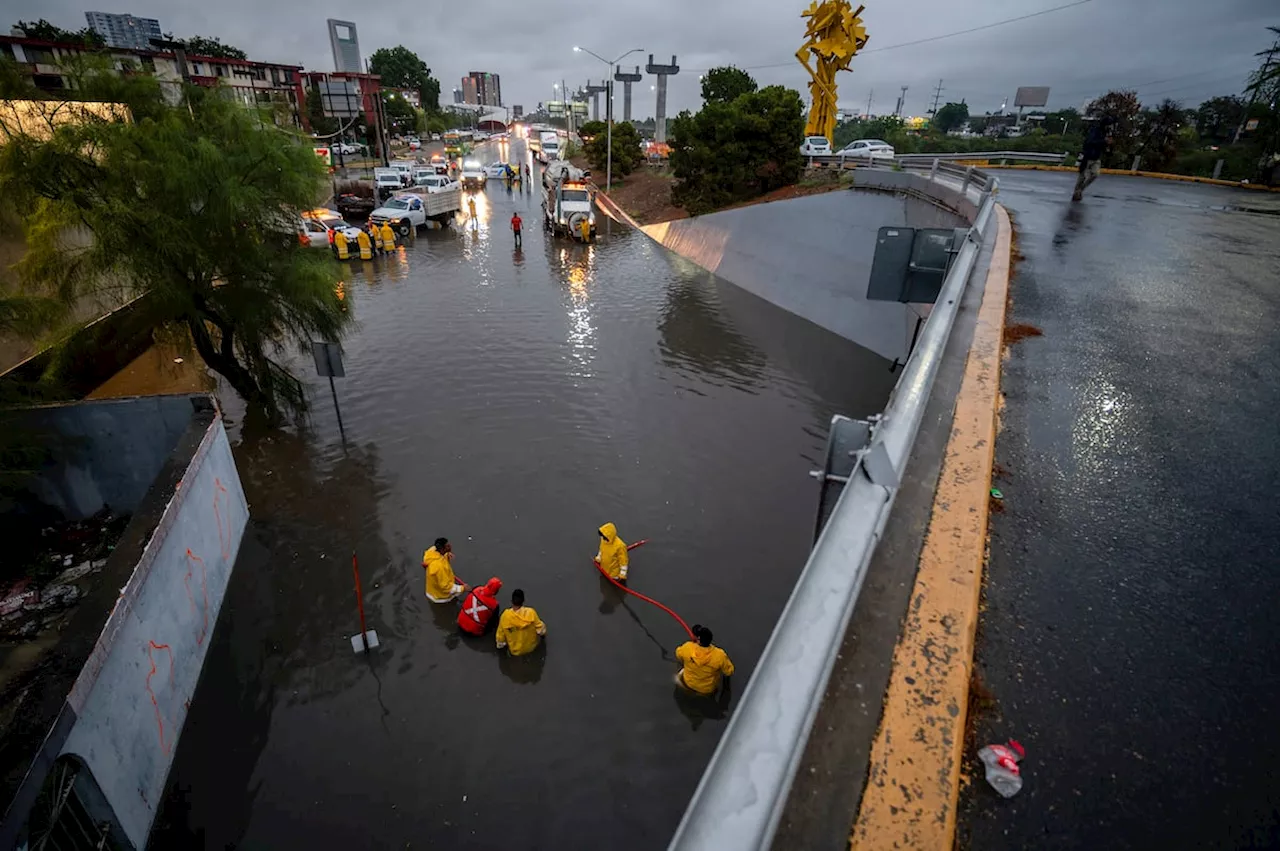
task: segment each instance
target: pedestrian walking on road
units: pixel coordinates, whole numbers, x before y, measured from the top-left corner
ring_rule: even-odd
[[[522,247],[522,220],[517,211],[512,213],[511,228],[513,232],[515,247],[518,248]]]
[[[477,217],[476,204],[474,196],[468,198],[469,213],[471,217],[474,221]]]
[[[1073,202],[1082,200],[1083,192],[1100,174],[1102,159],[1109,146],[1113,121],[1111,117],[1103,115],[1094,121],[1086,136],[1080,157],[1079,172],[1072,198]]]

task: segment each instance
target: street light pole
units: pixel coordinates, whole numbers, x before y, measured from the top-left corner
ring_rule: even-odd
[[[622,54],[613,60],[607,60],[589,49],[577,46],[573,49],[577,52],[584,52],[604,63],[608,67],[610,76],[606,77],[606,121],[607,125],[606,142],[607,149],[606,192],[611,191],[612,187],[611,171],[612,161],[612,126],[613,122],[612,91],[612,75],[616,64],[622,59],[634,53],[643,52],[643,48],[632,49]]]

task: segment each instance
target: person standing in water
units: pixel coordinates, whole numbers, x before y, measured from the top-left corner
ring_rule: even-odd
[[[616,527],[612,522],[600,526],[598,532],[600,540],[599,550],[594,559],[595,563],[600,566],[609,577],[622,583],[627,580],[629,564],[629,557],[627,545],[618,535]]]
[[[441,604],[450,603],[469,590],[465,584],[457,581],[452,569],[453,551],[447,538],[441,537],[436,539],[433,546],[424,552],[422,565],[426,573],[426,596],[431,602]]]
[[[511,596],[512,606],[501,613],[496,634],[496,645],[499,650],[507,649],[512,656],[521,656],[530,653],[537,648],[540,638],[546,634],[546,627],[534,609],[524,605],[525,595],[521,589],[515,589]]]
[[[722,682],[734,673],[735,667],[725,652],[712,644],[713,635],[711,630],[696,623],[692,628],[696,641],[687,641],[676,649],[676,656],[682,667],[675,676],[676,684],[698,694],[706,696],[713,695],[720,687]]]

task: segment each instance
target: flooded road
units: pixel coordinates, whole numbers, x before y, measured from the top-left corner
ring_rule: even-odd
[[[591,247],[551,239],[539,226],[537,193],[511,193],[492,180],[477,201],[477,220],[460,217],[450,229],[425,231],[395,256],[349,269],[343,291],[359,324],[345,345],[347,377],[337,382],[348,442],[340,441],[327,386],[312,378],[313,416],[304,431],[242,432],[236,453],[252,520],[180,746],[154,847],[257,848],[654,848],[666,845],[725,725],[725,707],[691,704],[674,694],[672,650],[685,636],[673,619],[642,602],[620,602],[591,566],[600,523],[614,521],[625,540],[650,539],[632,558],[631,586],[710,627],[737,665],[736,690],[740,693],[808,554],[816,497],[813,479],[831,413],[861,416],[880,411],[896,377],[879,357],[712,277],[602,216],[600,241]],[[518,661],[497,656],[492,639],[459,639],[454,610],[425,600],[421,554],[437,535],[452,539],[458,575],[471,583],[501,576],[503,605],[518,586],[547,623],[546,651]],[[348,637],[358,630],[349,562],[359,554],[369,620],[383,644],[368,657],[353,655]],[[525,220],[524,251],[515,251],[508,222],[515,209]]]

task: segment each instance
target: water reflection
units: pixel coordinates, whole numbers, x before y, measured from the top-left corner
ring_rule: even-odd
[[[544,636],[534,651],[522,656],[513,656],[506,652],[497,652],[499,672],[513,682],[520,685],[527,685],[539,682],[546,664],[547,656],[547,640]]]
[[[765,371],[766,359],[757,348],[724,319],[709,288],[709,278],[690,277],[679,281],[668,288],[659,324],[661,352],[666,363],[683,371],[691,371],[701,376],[714,376],[739,389],[749,390],[761,380]]]
[[[720,721],[728,718],[732,695],[731,680],[725,680],[717,695],[699,695],[679,685],[673,685],[673,694],[676,705],[682,715],[690,721],[692,731],[696,731],[708,720]]]
[[[560,246],[555,255],[566,291],[566,309],[568,321],[568,340],[571,359],[575,368],[571,373],[576,379],[588,380],[594,377],[590,367],[594,357],[596,346],[596,332],[592,318],[591,293],[595,272],[595,247],[591,245]]]

